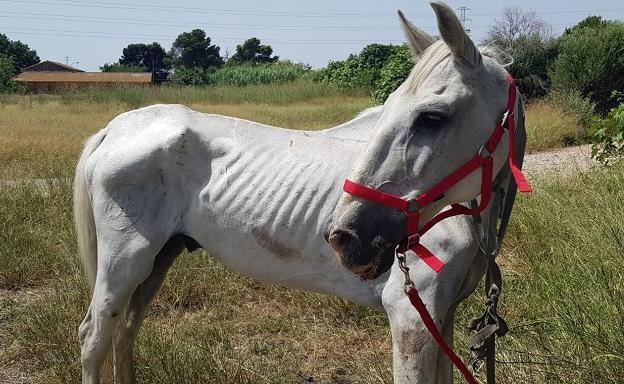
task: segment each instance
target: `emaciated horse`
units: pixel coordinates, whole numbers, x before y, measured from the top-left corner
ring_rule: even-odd
[[[340,126],[315,133],[277,128],[235,118],[198,113],[178,105],[159,105],[124,113],[88,140],[76,169],[74,207],[79,248],[93,292],[88,311],[79,329],[83,383],[99,383],[101,364],[112,349],[116,383],[134,382],[133,343],[146,310],[176,257],[185,247],[191,250],[201,247],[236,271],[256,279],[289,287],[335,295],[387,312],[392,330],[395,383],[451,383],[452,367],[433,342],[403,292],[403,276],[394,262],[394,250],[405,231],[405,217],[399,212],[341,193],[346,176],[396,195],[409,196],[427,189],[475,154],[504,115],[509,88],[506,72],[491,49],[475,47],[452,10],[443,3],[433,3],[442,40],[436,41],[401,17],[401,23],[416,63],[407,80],[383,104]],[[453,217],[437,224],[421,241],[448,265],[437,276],[416,257],[409,258],[413,281],[447,340],[452,342],[454,309],[473,289],[486,268],[470,217]],[[468,201],[478,196],[481,170],[475,170],[422,212],[423,222],[448,204]],[[494,154],[494,176],[502,169],[507,153],[506,146],[498,146]],[[481,214],[488,221],[488,210]]]

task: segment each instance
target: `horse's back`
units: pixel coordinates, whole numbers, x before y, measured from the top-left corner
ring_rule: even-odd
[[[110,122],[106,129],[106,137],[86,161],[85,176],[92,196],[94,212],[97,221],[122,230],[133,229],[148,235],[152,233],[156,236],[170,235],[176,232],[189,200],[190,189],[185,186],[209,177],[211,160],[210,141],[218,141],[220,131],[222,136],[228,132],[227,118],[214,117],[214,124],[205,125],[200,135],[197,129],[196,112],[179,105],[157,105],[121,114]]]

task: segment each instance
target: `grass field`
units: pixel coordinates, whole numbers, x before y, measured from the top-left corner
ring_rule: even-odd
[[[505,293],[501,311],[512,327],[509,335],[498,343],[500,383],[624,383],[624,229],[624,170],[621,166],[595,172],[539,181],[535,193],[519,197],[501,260],[505,274]],[[142,383],[391,383],[390,335],[384,315],[332,297],[293,291],[244,279],[199,251],[179,257],[149,314],[138,340],[138,376]],[[89,293],[77,258],[71,219],[71,185],[63,180],[43,193],[29,185],[3,186],[0,194],[0,383],[20,376],[28,383],[77,383],[80,377],[76,329],[86,309]],[[281,126],[316,129],[337,124],[371,104],[365,95],[357,92],[345,94],[313,85],[287,84],[277,87],[255,86],[222,92],[190,90],[191,96],[177,90],[158,90],[162,94],[147,94],[132,90],[80,95],[7,97],[0,101],[0,179],[70,177],[83,139],[105,125],[113,116],[127,109],[156,102],[183,102],[198,110],[230,114]],[[457,348],[463,355],[469,334],[463,329],[468,319],[482,310],[482,299],[478,291],[461,306],[456,323]],[[553,121],[546,116],[534,116],[532,107],[526,112],[536,130]],[[549,147],[563,144],[558,138]]]

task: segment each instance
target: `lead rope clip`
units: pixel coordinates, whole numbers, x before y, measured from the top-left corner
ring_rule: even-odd
[[[410,288],[415,288],[414,282],[411,279],[409,272],[409,268],[406,263],[406,259],[405,254],[398,251],[399,245],[395,250],[395,255],[398,261],[399,269],[403,272],[405,280],[404,285],[404,292],[407,294]]]

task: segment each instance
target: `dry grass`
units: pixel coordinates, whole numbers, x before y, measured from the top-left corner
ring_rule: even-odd
[[[587,131],[579,124],[574,116],[566,113],[546,100],[539,100],[533,102],[526,107],[526,116],[525,125],[527,132],[527,152],[533,152],[579,144],[587,140]]]
[[[161,90],[139,89],[134,91],[123,88],[119,89],[120,98],[116,100],[114,90],[105,90],[99,93],[93,90],[82,99],[79,94],[0,97],[0,179],[68,176],[68,170],[72,170],[86,138],[105,126],[112,118],[125,111],[156,103],[183,103],[198,111],[227,115],[294,129],[318,129],[337,125],[352,118],[360,111],[372,105],[368,97],[357,92],[341,93],[331,90],[324,92],[314,83],[299,83],[299,93],[288,84],[275,87],[272,91],[270,87],[260,85],[239,89],[237,99],[234,87],[221,87],[223,95],[219,97],[219,88],[211,88],[204,91],[190,90],[186,95],[183,89]]]

